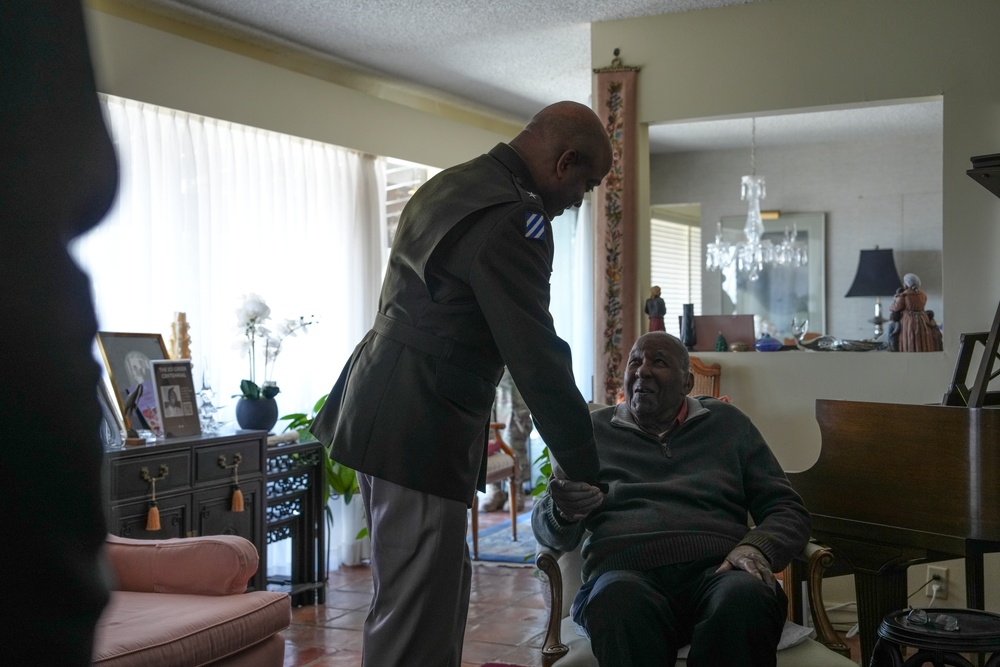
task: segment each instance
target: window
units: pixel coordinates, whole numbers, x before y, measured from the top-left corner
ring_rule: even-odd
[[[385,190],[385,200],[387,224],[387,232],[386,247],[391,248],[402,210],[411,197],[422,184],[441,171],[440,169],[392,158],[384,158]]]
[[[695,314],[701,314],[701,280],[702,272],[700,219],[697,214],[693,217],[657,208],[654,213],[651,223],[650,251],[651,255],[651,284],[661,287],[661,295],[667,307],[665,322],[667,333],[677,334],[678,329],[671,323],[681,314],[682,304],[693,303]]]

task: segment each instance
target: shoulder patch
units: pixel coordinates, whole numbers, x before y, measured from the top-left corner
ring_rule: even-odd
[[[532,239],[545,239],[545,228],[546,218],[544,214],[530,211],[525,211],[525,237]]]

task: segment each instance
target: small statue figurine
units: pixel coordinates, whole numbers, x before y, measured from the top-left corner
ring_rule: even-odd
[[[886,327],[886,339],[887,349],[894,352],[899,351],[898,345],[899,337],[900,321],[902,317],[901,311],[890,311],[889,322]],[[904,288],[898,288],[897,293],[901,292]]]
[[[649,318],[649,331],[665,331],[664,318],[666,311],[665,303],[661,296],[661,288],[655,285],[651,287],[650,296],[645,303],[645,312]]]
[[[191,359],[191,354],[190,349],[191,339],[189,335],[190,326],[187,321],[185,312],[175,312],[175,320],[171,326],[171,334],[170,347],[172,359]]]
[[[145,439],[140,437],[132,423],[133,414],[142,420],[136,404],[143,391],[143,384],[138,384],[135,388],[126,398],[123,405],[123,417],[126,427],[126,436],[124,442],[124,446],[135,446],[145,444]]]
[[[898,290],[890,307],[890,313],[900,313],[898,328],[894,333],[897,337],[895,349],[901,352],[916,352],[939,351],[943,348],[934,333],[940,333],[936,326],[932,325],[925,308],[928,296],[921,288],[921,282],[918,276],[908,272],[903,279],[904,288]]]
[[[715,351],[725,352],[729,350],[729,345],[722,332],[720,330],[715,343]]]

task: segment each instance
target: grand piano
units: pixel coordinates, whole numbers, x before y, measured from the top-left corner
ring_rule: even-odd
[[[817,464],[804,472],[787,474],[792,486],[800,493],[812,516],[812,537],[834,549],[838,565],[855,576],[863,665],[868,665],[881,619],[889,612],[907,607],[906,568],[912,564],[965,557],[968,607],[983,609],[983,554],[1000,550],[1000,409],[933,405],[914,405],[827,400],[817,400],[816,413],[822,437],[822,448]]]
[[[841,573],[854,573],[863,665],[869,665],[879,623],[887,613],[907,607],[906,570],[910,564],[965,558],[967,606],[984,609],[984,554],[1000,551],[1000,392],[989,392],[989,383],[1000,374],[995,370],[1000,342],[1000,306],[990,331],[962,335],[952,382],[940,405],[915,405],[818,399],[815,412],[823,440],[819,459],[809,470],[787,475],[812,515],[813,538],[833,548]],[[1000,154],[975,158],[969,174],[1000,198]],[[980,343],[983,347],[973,383],[965,384],[972,358]]]

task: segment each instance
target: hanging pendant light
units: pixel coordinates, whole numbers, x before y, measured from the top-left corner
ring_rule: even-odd
[[[717,224],[715,241],[707,245],[706,266],[708,270],[724,270],[735,261],[738,272],[752,281],[758,280],[765,265],[784,265],[801,266],[807,263],[806,245],[796,240],[797,230],[786,230],[784,239],[778,247],[764,237],[764,228],[761,215],[760,202],[766,195],[765,177],[755,175],[756,124],[753,117],[751,140],[751,174],[742,177],[742,200],[748,203],[748,211],[744,231],[744,240],[735,244],[723,242],[721,222]]]

